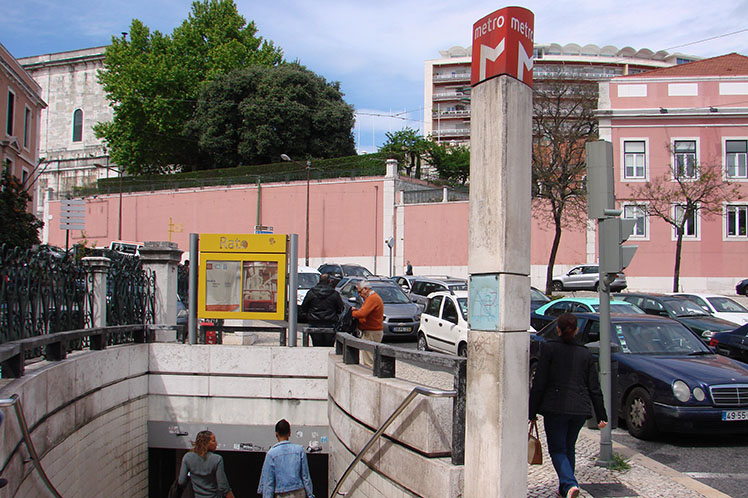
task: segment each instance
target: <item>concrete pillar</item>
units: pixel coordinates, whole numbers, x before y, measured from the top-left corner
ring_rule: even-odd
[[[395,212],[396,200],[397,162],[394,158],[386,160],[386,174],[383,185],[382,226],[382,249],[381,253],[382,259],[380,268],[388,268],[380,273],[389,276],[390,256],[390,249],[386,241],[391,237],[395,238],[395,245],[392,249],[392,255],[395,260],[398,254],[401,250],[398,246],[396,234],[397,229],[396,222],[396,210]]]
[[[178,249],[177,243],[161,241],[159,242],[146,242],[139,252],[144,269],[153,271],[156,276],[155,321],[156,324],[176,325],[177,285],[177,267],[181,259],[182,250]],[[196,254],[190,264],[195,264],[197,260]]]
[[[469,250],[468,268],[470,275],[470,327],[468,338],[465,478],[464,497],[510,497],[527,496],[527,464],[526,460],[528,408],[529,319],[531,193],[531,136],[532,88],[510,76],[500,75],[474,86],[472,91]]]
[[[93,284],[93,314],[91,320],[91,327],[107,327],[106,318],[107,273],[111,263],[111,259],[104,257],[86,257],[82,259],[83,264],[87,267],[89,274],[92,274],[91,280]]]

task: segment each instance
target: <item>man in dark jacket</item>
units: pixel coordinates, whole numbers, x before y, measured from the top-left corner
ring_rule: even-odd
[[[330,284],[329,274],[322,274],[317,285],[308,291],[302,303],[300,311],[301,316],[306,315],[309,326],[316,328],[333,328],[336,324],[340,315],[344,308],[344,305],[340,296]],[[314,346],[332,346],[334,342],[334,336],[320,333],[311,333],[312,341]]]

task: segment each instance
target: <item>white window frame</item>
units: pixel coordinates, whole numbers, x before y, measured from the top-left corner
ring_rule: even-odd
[[[685,176],[680,180],[685,181],[693,181],[699,178],[700,153],[701,149],[700,145],[700,141],[698,137],[677,137],[671,139],[671,170],[672,180],[676,182],[675,170],[676,172],[676,153],[675,146],[676,142],[694,142],[695,147],[694,158],[695,164],[694,162],[695,175],[692,177]]]
[[[701,230],[701,224],[700,207],[699,206],[694,214],[695,231],[694,235],[690,235],[686,234],[683,235],[683,240],[694,241],[700,241]],[[680,207],[682,208],[683,204],[677,203],[672,205],[671,214],[674,220],[677,216],[676,210]],[[676,227],[671,226],[671,237],[673,241],[677,241],[677,236]]]
[[[650,236],[650,217],[648,213],[648,203],[644,202],[630,202],[621,204],[622,214],[623,219],[639,219],[637,218],[630,218],[626,216],[626,212],[627,208],[637,208],[641,210],[642,214],[644,234],[639,234],[635,233],[637,227],[635,224],[634,231],[629,238],[639,240],[649,240]]]
[[[744,241],[748,240],[748,202],[727,202],[723,204],[723,241]],[[746,221],[746,235],[729,235],[728,216],[728,210],[731,208],[740,208],[745,211]]]
[[[727,181],[742,182],[748,182],[748,153],[746,156],[746,176],[742,177],[738,176],[729,176],[728,172],[727,141],[745,141],[748,149],[748,137],[742,136],[740,137],[722,137],[722,153],[723,175],[723,179]]]
[[[622,181],[629,182],[648,182],[650,169],[649,167],[650,161],[650,154],[649,139],[645,137],[622,137],[620,140],[620,177]],[[626,142],[644,142],[644,172],[643,176],[634,176],[630,177],[626,175],[626,157],[625,146]]]

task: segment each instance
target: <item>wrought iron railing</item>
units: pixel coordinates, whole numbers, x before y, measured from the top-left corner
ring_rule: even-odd
[[[24,339],[91,327],[94,306],[93,297],[93,276],[81,261],[67,254],[42,246],[34,250],[24,250],[4,246],[0,248],[0,344]],[[107,325],[152,324],[155,320],[155,301],[156,283],[155,274],[143,269],[139,259],[110,252],[104,255],[112,260],[107,279]],[[65,349],[72,350],[90,346],[89,339],[85,337],[68,343]],[[120,336],[112,335],[108,337],[109,345],[132,341],[132,334],[124,333]],[[47,354],[44,345],[24,352],[27,359]]]

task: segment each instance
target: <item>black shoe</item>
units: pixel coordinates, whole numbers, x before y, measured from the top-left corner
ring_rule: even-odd
[[[8,480],[4,478],[0,478],[0,488],[1,488],[5,487],[8,483]]]

